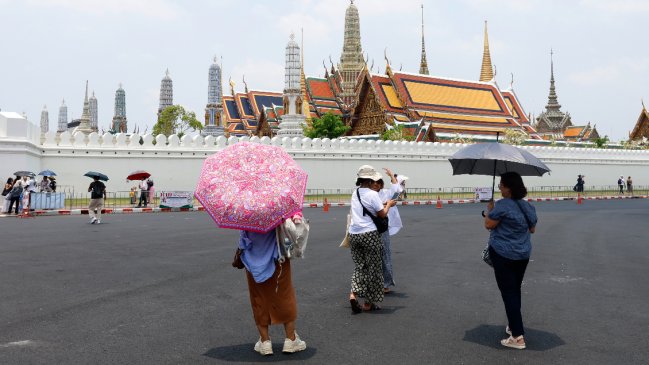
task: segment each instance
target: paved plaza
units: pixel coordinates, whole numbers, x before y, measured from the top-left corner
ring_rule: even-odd
[[[271,326],[275,355],[263,358],[252,350],[257,334],[251,312],[244,273],[230,266],[238,236],[236,231],[218,229],[205,212],[105,215],[101,225],[89,225],[87,216],[59,216],[24,219],[1,219],[0,272],[0,364],[211,364],[270,362],[332,364],[649,364],[649,244],[646,231],[649,220],[649,200],[632,200],[534,203],[540,219],[524,284],[523,309],[528,349],[521,351],[501,348],[506,316],[492,272],[479,258],[489,233],[482,227],[481,204],[450,205],[438,210],[430,206],[399,206],[405,227],[393,240],[396,291],[385,298],[382,311],[352,315],[347,298],[353,264],[348,250],[337,247],[343,235],[348,208],[306,209],[305,214],[312,222],[306,259],[292,262],[299,309],[298,332],[308,345],[306,352],[282,355],[283,329]]]

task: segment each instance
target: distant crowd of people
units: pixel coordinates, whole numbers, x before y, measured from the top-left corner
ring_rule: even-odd
[[[31,206],[31,193],[40,191],[41,192],[56,192],[57,185],[55,177],[43,176],[42,180],[38,183],[36,182],[36,178],[28,175],[23,176],[9,177],[4,186],[2,193],[4,200],[2,209],[2,213],[8,213],[10,214],[13,209],[14,214],[18,215],[21,208],[25,207],[27,208]]]
[[[618,194],[623,195],[625,194],[625,189],[628,194],[633,195],[633,181],[631,176],[628,176],[625,180],[624,175],[620,175],[617,181],[618,190]],[[585,179],[585,175],[579,174],[575,185],[573,188],[574,192],[583,193],[584,191]]]

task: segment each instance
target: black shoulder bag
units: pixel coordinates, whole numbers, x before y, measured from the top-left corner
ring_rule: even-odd
[[[361,205],[363,209],[363,215],[369,215],[372,220],[376,226],[377,228],[378,233],[381,234],[386,231],[388,230],[389,222],[388,217],[383,218],[376,216],[372,214],[366,209],[362,203],[359,191],[359,189],[357,189],[357,195],[359,202]]]

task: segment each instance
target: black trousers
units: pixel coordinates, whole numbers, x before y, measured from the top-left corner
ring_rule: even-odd
[[[7,213],[10,213],[15,203],[15,214],[18,214],[20,202],[20,197],[13,198],[13,196],[10,200],[10,205],[9,205]]]
[[[139,201],[138,206],[142,206],[142,203],[144,203],[144,207],[146,207],[148,202],[148,195],[149,195],[148,191],[141,191],[140,197]]]
[[[514,260],[508,259],[499,255],[490,247],[490,257],[493,264],[495,276],[505,307],[509,327],[514,338],[524,334],[524,330],[521,312],[521,286],[529,259],[519,260]]]

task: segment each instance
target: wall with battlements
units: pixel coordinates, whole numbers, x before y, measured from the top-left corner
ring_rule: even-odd
[[[8,177],[13,171],[28,169],[36,172],[48,168],[58,173],[58,185],[74,187],[76,191],[87,189],[90,179],[82,175],[89,170],[102,172],[112,178],[107,185],[111,191],[125,191],[135,184],[124,180],[130,171],[142,169],[152,173],[157,190],[194,190],[204,158],[229,145],[242,141],[283,146],[309,174],[308,189],[332,189],[353,187],[357,168],[364,163],[379,167],[390,167],[393,171],[410,177],[409,186],[422,188],[490,186],[491,178],[479,176],[453,176],[448,158],[465,145],[443,143],[294,138],[253,138],[184,136],[184,138],[146,135],[104,134],[63,133],[59,135],[52,131],[39,138],[39,128],[16,114],[8,118],[0,112],[0,176]],[[578,173],[586,176],[586,185],[615,185],[619,175],[632,176],[636,185],[649,185],[649,151],[578,148],[568,147],[541,147],[529,146],[522,147],[543,160],[553,171],[544,177],[525,177],[527,186],[574,185]]]

